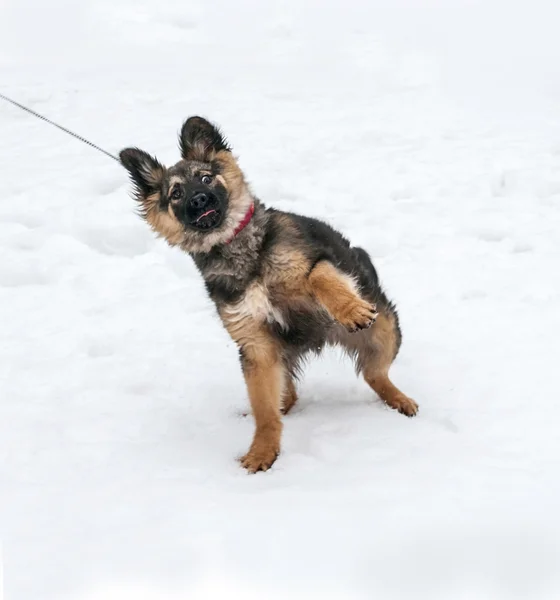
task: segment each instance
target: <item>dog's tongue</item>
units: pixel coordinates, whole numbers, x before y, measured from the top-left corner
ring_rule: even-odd
[[[214,213],[216,213],[216,210],[212,209],[210,209],[201,215],[196,219],[196,223],[197,223],[202,219]]]

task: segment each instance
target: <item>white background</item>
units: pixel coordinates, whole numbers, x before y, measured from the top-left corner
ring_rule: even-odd
[[[249,477],[234,460],[247,449],[253,429],[235,349],[221,327],[189,257],[165,247],[135,215],[125,171],[110,159],[6,103],[0,103],[0,520],[6,600],[283,598],[548,599],[560,595],[560,407],[557,381],[560,285],[560,14],[554,2],[479,1],[294,2],[151,0],[3,0],[0,6],[0,90],[112,151],[136,144],[168,163],[178,160],[176,134],[186,116],[200,113],[223,125],[257,194],[266,204],[326,219],[371,253],[386,288],[399,305],[405,342],[392,372],[397,384],[420,403],[419,417],[407,419],[383,406],[335,351],[310,365],[298,405],[285,421],[282,455],[269,473]]]

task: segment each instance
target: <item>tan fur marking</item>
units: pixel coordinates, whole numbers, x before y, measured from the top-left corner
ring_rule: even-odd
[[[282,315],[284,310],[290,307],[306,312],[314,312],[323,310],[320,304],[318,304],[308,280],[310,265],[309,261],[301,251],[293,249],[286,245],[281,244],[273,249],[271,254],[263,265],[262,278],[270,296],[274,298],[276,313]],[[283,319],[275,319],[286,328],[288,328]]]
[[[263,278],[266,282],[267,287],[281,293],[288,293],[309,291],[307,283],[307,275],[309,271],[309,261],[301,251],[293,250],[286,246],[279,246],[268,260],[264,270]]]
[[[256,426],[254,437],[248,452],[241,460],[242,465],[250,472],[265,471],[274,463],[280,451],[280,443],[282,428],[280,417],[280,400],[282,392],[283,369],[281,363],[278,361],[271,365],[257,364],[244,370],[244,374]]]
[[[371,330],[373,343],[376,351],[371,356],[368,362],[364,367],[364,379],[387,405],[408,416],[414,416],[418,410],[418,405],[398,389],[390,380],[388,374],[389,368],[394,359],[397,345],[394,316],[381,313]]]
[[[161,200],[161,196],[160,192],[155,192],[145,198],[144,203],[146,209],[152,209],[159,208],[160,200]]]
[[[228,192],[228,186],[226,181],[224,177],[223,176],[218,174],[215,178],[217,182],[221,183],[221,184]]]
[[[216,153],[214,160],[220,165],[221,175],[226,183],[226,187],[230,193],[230,199],[237,199],[246,193],[247,189],[243,174],[231,152],[223,150]]]
[[[180,177],[176,176],[174,176],[169,179],[168,185],[168,189],[169,193],[170,193],[175,185],[183,183],[183,181]]]
[[[268,469],[276,459],[280,450],[280,441],[282,428],[280,411],[282,398],[286,381],[286,375],[280,356],[280,348],[264,327],[248,316],[242,320],[232,321],[223,316],[225,326],[242,351],[243,359],[243,370],[256,427],[254,438],[249,450],[241,460],[242,465],[250,472]]]
[[[408,416],[412,416],[416,415],[418,408],[417,403],[399,390],[390,380],[387,373],[377,373],[372,375],[365,375],[365,380],[370,386],[387,405],[395,409],[399,412]]]
[[[396,326],[393,314],[380,313],[376,321],[375,325],[371,330],[371,334],[373,342],[377,350],[377,359],[380,365],[388,370],[395,357],[397,344],[396,335]]]
[[[170,205],[167,211],[161,211],[160,206],[161,195],[158,191],[145,199],[143,203],[143,209],[145,214],[146,220],[151,227],[160,237],[164,237],[170,245],[178,245],[183,241],[184,235],[183,228],[174,216]]]
[[[314,267],[308,278],[312,290],[316,298],[325,308],[335,320],[351,331],[369,327],[373,322],[376,316],[375,307],[358,295],[355,284],[350,277],[342,273],[328,261],[322,261]]]

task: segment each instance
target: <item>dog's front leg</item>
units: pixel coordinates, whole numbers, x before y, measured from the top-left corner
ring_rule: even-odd
[[[312,293],[316,299],[330,314],[336,320],[350,331],[355,331],[370,327],[377,317],[376,308],[369,302],[365,300],[359,295],[356,284],[351,277],[342,272],[327,260],[317,263],[308,276],[308,281]]]
[[[248,452],[241,460],[242,465],[250,472],[265,471],[273,464],[279,454],[282,427],[281,418],[281,401],[285,379],[284,368],[277,350],[273,342],[267,339],[266,335],[260,334],[248,344],[241,347],[242,366],[256,427],[253,441]]]

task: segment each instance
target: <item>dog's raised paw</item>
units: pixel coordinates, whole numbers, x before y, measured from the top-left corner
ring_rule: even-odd
[[[370,327],[375,321],[378,315],[377,311],[375,306],[364,300],[359,299],[351,304],[347,309],[343,317],[339,318],[339,322],[349,331],[353,333]]]

